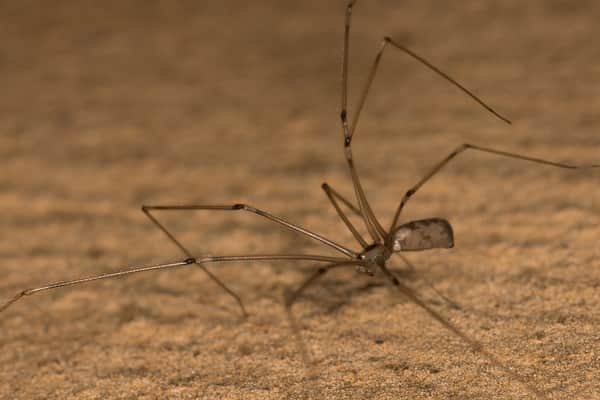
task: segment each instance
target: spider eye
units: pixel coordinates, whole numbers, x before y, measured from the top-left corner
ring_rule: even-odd
[[[393,246],[393,251],[414,251],[425,250],[435,248],[452,248],[454,244],[452,227],[447,220],[439,218],[430,218],[409,222],[400,226],[394,231]]]

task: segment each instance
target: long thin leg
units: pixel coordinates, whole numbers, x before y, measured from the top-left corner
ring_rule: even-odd
[[[422,281],[433,290],[434,293],[451,307],[458,310],[462,308],[458,304],[447,297],[436,289],[434,285],[426,278],[422,276],[410,261],[400,253],[393,253],[396,255],[402,260],[413,273],[417,274]]]
[[[341,196],[330,187],[327,183],[323,183],[322,188],[335,209],[338,215],[351,232],[355,238],[363,248],[367,248],[368,244],[360,234],[338,205],[336,198],[340,199],[340,200],[346,204],[351,204]],[[353,211],[357,212],[360,216],[360,210],[355,209],[353,205],[351,205]]]
[[[355,258],[359,255],[343,246],[324,237],[262,210],[258,209],[246,204],[235,204],[233,205],[176,205],[154,206],[142,206],[142,209],[157,226],[181,249],[185,252],[188,251],[168,231],[165,227],[156,220],[149,212],[153,210],[208,210],[233,211],[242,210],[256,214],[284,226],[289,229],[302,234],[329,246],[351,258]]]
[[[430,179],[435,175],[449,162],[458,155],[467,150],[470,149],[501,156],[511,158],[518,159],[540,164],[548,165],[560,168],[569,169],[579,169],[600,168],[600,164],[586,165],[574,165],[541,159],[515,153],[492,149],[471,144],[462,144],[441,161],[434,166],[430,171],[405,193],[397,209],[391,224],[389,236],[392,236],[402,210],[405,205],[412,196]]]
[[[409,287],[400,282],[396,276],[384,266],[379,265],[382,270],[399,292],[408,298],[412,302],[428,313],[432,317],[440,323],[447,329],[466,343],[473,351],[482,355],[495,366],[501,369],[510,377],[523,385],[537,397],[545,400],[546,396],[528,383],[520,376],[507,367],[491,353],[484,349],[482,344],[476,340],[471,338],[464,333],[421,300],[415,292]]]
[[[188,249],[180,243],[170,231],[152,215],[151,211],[154,207],[142,206],[142,211],[153,223],[157,227],[183,252],[188,259],[192,258],[194,257]],[[247,313],[242,301],[241,297],[226,285],[215,275],[203,265],[199,264],[199,266],[208,277],[232,297],[238,304],[244,316],[246,317]]]
[[[327,185],[332,194],[344,204],[352,211],[358,216],[360,217],[360,210],[353,204],[338,192],[334,189],[331,186]]]
[[[203,210],[215,210],[228,211],[243,210],[257,214],[297,232],[301,233],[330,246],[347,255],[354,258],[357,254],[323,237],[266,212],[244,204],[235,204],[230,206],[212,205],[184,205],[168,206],[142,206],[142,210],[147,217],[189,258],[194,257],[191,253],[168,229],[153,216],[151,210],[165,210],[178,211]],[[240,297],[213,274],[203,265],[198,265],[208,276],[232,297],[236,300],[243,314],[247,315],[244,305]]]
[[[511,124],[510,120],[500,114],[471,91],[437,67],[423,57],[404,46],[396,42],[391,38],[386,36],[382,40],[379,50],[375,58],[371,68],[366,82],[360,96],[358,106],[351,125],[349,129],[349,136],[352,137],[355,131],[359,118],[377,71],[384,52],[388,45],[408,55],[433,71],[462,91],[485,109],[498,118],[506,123]]]
[[[497,112],[469,90],[427,60],[389,37],[384,37],[369,74],[364,88],[361,93],[356,111],[351,125],[348,124],[347,99],[349,37],[352,9],[357,0],[350,0],[347,4],[346,12],[342,69],[341,118],[345,145],[345,154],[349,167],[362,217],[369,232],[375,241],[377,235],[387,237],[385,231],[378,221],[367,200],[354,164],[351,148],[351,142],[369,91],[377,71],[383,53],[388,44],[417,60],[464,92],[488,111],[503,121],[510,124],[509,120]]]
[[[252,261],[283,260],[290,261],[312,261],[330,263],[361,264],[358,260],[350,260],[338,257],[304,254],[286,255],[277,254],[275,255],[252,255],[230,256],[211,256],[196,258],[191,257],[184,260],[168,263],[139,267],[129,268],[119,271],[86,277],[73,280],[58,282],[23,290],[18,293],[0,306],[0,313],[6,309],[24,296],[29,296],[44,291],[66,287],[105,279],[121,277],[137,273],[161,270],[171,269],[179,267],[194,265],[201,265],[210,263]]]
[[[345,155],[350,171],[357,200],[362,218],[373,240],[379,243],[387,237],[387,234],[381,225],[377,220],[367,200],[353,161],[351,145],[352,137],[349,129],[347,116],[348,68],[349,46],[349,36],[352,10],[355,0],[350,0],[347,5],[345,19],[344,46],[342,64],[342,80],[341,103],[341,111],[340,115],[344,139],[344,149]]]

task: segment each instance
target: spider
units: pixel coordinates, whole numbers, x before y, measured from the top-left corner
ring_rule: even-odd
[[[498,113],[466,88],[422,57],[387,36],[383,38],[359,97],[356,111],[350,120],[348,112],[348,66],[350,34],[352,12],[357,0],[349,0],[346,6],[341,77],[341,103],[340,118],[343,137],[343,149],[353,185],[356,204],[347,199],[326,183],[321,187],[338,215],[360,246],[359,252],[352,250],[332,240],[265,211],[247,204],[217,205],[144,205],[141,210],[150,220],[185,256],[174,262],[139,267],[125,268],[115,272],[59,282],[22,290],[0,306],[0,313],[22,298],[45,291],[144,272],[194,266],[200,268],[238,303],[243,315],[247,314],[241,298],[206,268],[208,264],[245,261],[311,261],[323,264],[286,298],[285,306],[290,311],[294,303],[307,288],[332,269],[351,266],[368,275],[373,275],[379,270],[398,291],[461,339],[473,350],[504,370],[507,374],[525,385],[540,398],[544,396],[531,387],[519,376],[500,362],[477,341],[469,337],[423,301],[412,288],[406,285],[388,269],[387,263],[392,255],[407,251],[420,251],[437,248],[453,248],[454,236],[451,224],[443,218],[431,218],[401,223],[400,218],[404,207],[425,184],[456,157],[468,150],[566,169],[599,168],[600,165],[574,165],[542,159],[467,143],[461,144],[435,165],[404,194],[387,229],[379,222],[368,201],[355,166],[352,150],[352,142],[359,119],[385,50],[391,48],[408,55],[433,71],[462,91],[499,119],[510,124],[509,120]],[[258,255],[194,256],[155,216],[155,211],[185,211],[205,210],[219,212],[247,212],[257,215],[332,248],[342,255],[337,257],[314,254],[270,254]],[[360,218],[368,233],[368,239],[362,236],[339,204],[343,204]],[[410,266],[407,260],[401,256],[402,260]]]

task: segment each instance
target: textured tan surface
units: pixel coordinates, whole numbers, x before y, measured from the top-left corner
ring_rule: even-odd
[[[0,256],[0,298],[7,298],[23,288],[138,265],[180,259],[179,253],[141,214],[140,204],[249,202],[354,247],[319,187],[326,180],[344,194],[352,194],[342,154],[338,112],[343,1],[222,1],[178,2],[63,1],[57,6],[38,1],[0,2]],[[243,322],[233,301],[197,269],[147,274],[36,295],[17,303],[0,316],[0,397],[7,399],[363,398],[530,398],[524,388],[485,361],[411,303],[393,294],[380,277],[370,278],[350,270],[333,272],[310,290],[295,309],[306,345],[316,360],[317,379],[308,378],[281,304],[284,291],[298,286],[315,265],[290,263],[222,265],[211,269],[241,295],[252,316]],[[439,78],[399,54],[387,53],[356,135],[354,155],[377,214],[388,221],[402,193],[434,163],[463,141],[562,160],[598,162],[600,158],[600,51],[598,46],[600,9],[594,1],[460,1],[450,6],[438,1],[364,1],[357,6],[351,47],[351,105],[383,34],[387,34],[421,52],[515,121],[513,128],[495,120]],[[403,220],[439,216],[452,221],[456,236],[456,248],[408,255],[423,275],[464,308],[460,311],[449,309],[415,276],[405,278],[430,304],[552,399],[600,397],[600,172],[569,172],[467,152],[423,189],[408,205]],[[331,253],[310,242],[248,215],[162,214],[164,219],[199,255],[292,251]]]

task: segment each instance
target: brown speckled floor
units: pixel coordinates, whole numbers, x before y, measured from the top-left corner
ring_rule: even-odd
[[[354,247],[353,242],[319,188],[324,180],[349,196],[352,191],[342,152],[338,117],[343,1],[120,1],[0,1],[0,300],[27,287],[139,265],[180,259],[181,255],[139,211],[140,204],[249,202]],[[316,265],[288,262],[220,265],[210,269],[240,294],[252,316],[243,321],[234,302],[199,269],[144,274],[36,295],[19,301],[0,315],[0,397],[4,399],[271,399],[294,398],[335,399],[498,399],[531,398],[531,394],[413,305],[390,290],[381,277],[370,278],[353,270],[333,272],[307,292],[294,311],[315,364],[312,378],[300,355],[282,305],[284,291],[297,287]],[[374,209],[387,222],[404,191],[459,143],[469,142],[560,160],[587,163],[600,162],[600,6],[594,1],[529,0],[439,2],[441,1],[360,1],[356,8],[352,38],[350,105],[354,104],[382,35],[388,34],[421,53],[514,120],[512,127],[499,122],[434,74],[397,53],[387,53],[355,136],[355,158]],[[448,308],[414,273],[405,279],[432,306],[551,399],[600,399],[600,171],[565,171],[467,152],[423,188],[406,207],[405,220],[437,215],[451,220],[456,234],[456,248],[409,255],[420,273],[463,308]],[[198,255],[297,251],[331,253],[315,244],[252,216],[200,213],[190,214],[159,214]]]

